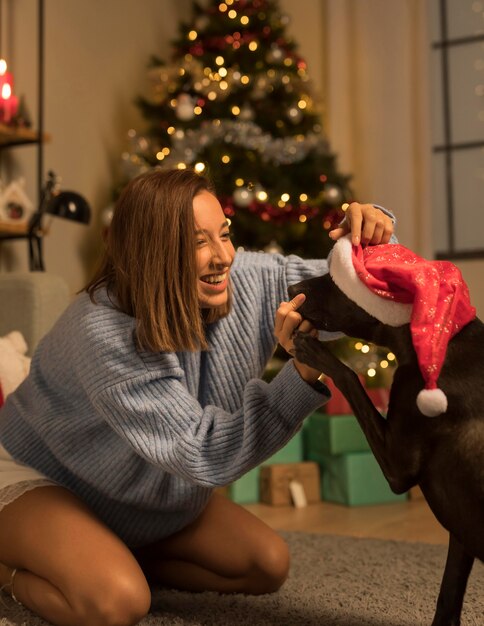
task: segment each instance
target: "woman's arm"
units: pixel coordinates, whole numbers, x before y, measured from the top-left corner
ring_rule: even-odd
[[[201,406],[179,379],[172,376],[124,381],[101,391],[94,400],[94,406],[104,419],[138,454],[167,472],[178,475],[191,482],[208,487],[228,484],[264,461],[284,445],[299,429],[304,418],[324,403],[330,397],[327,388],[314,389],[303,381],[290,360],[269,384],[257,378],[250,380],[245,386],[240,409],[232,413],[213,405]],[[226,380],[217,381],[230,395],[230,381],[237,371],[229,371]]]

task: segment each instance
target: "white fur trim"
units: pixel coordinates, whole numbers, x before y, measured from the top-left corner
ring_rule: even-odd
[[[360,279],[356,273],[352,260],[352,243],[349,235],[339,239],[333,247],[330,260],[329,271],[335,283],[346,296],[378,320],[385,324],[396,327],[409,323],[411,317],[412,305],[397,302],[383,298],[372,292]]]
[[[444,393],[441,389],[435,388],[437,389],[423,389],[418,393],[416,402],[419,409],[422,414],[429,417],[435,417],[446,412],[448,404],[446,395]]]

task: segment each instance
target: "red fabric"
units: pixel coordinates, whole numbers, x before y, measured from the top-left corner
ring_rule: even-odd
[[[340,390],[336,386],[331,378],[325,377],[324,382],[328,387],[332,395],[330,399],[324,406],[326,413],[330,415],[353,415],[353,410]],[[388,408],[389,396],[389,389],[383,388],[369,388],[365,387],[368,395],[377,409],[382,413],[386,413]],[[360,374],[359,378],[364,387],[365,385],[365,377]]]
[[[360,280],[372,291],[380,296],[401,303],[413,303],[410,325],[413,343],[427,389],[434,389],[444,361],[448,342],[457,333],[476,316],[476,309],[471,305],[468,289],[458,268],[448,261],[430,261],[423,259],[398,243],[364,247],[353,245],[353,266]]]
[[[331,397],[327,403],[324,406],[325,412],[331,415],[349,415],[353,414],[353,410],[340,390],[336,386],[331,378],[326,378],[325,376],[324,382],[328,387],[331,393]]]
[[[372,401],[376,409],[381,413],[386,414],[388,410],[389,401],[390,389],[381,387],[383,388],[366,388],[367,394]]]
[[[0,409],[3,406],[4,402],[4,398],[1,386],[0,384]]]

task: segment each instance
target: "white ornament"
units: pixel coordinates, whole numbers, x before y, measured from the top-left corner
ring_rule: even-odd
[[[266,59],[268,63],[278,63],[282,61],[283,56],[283,52],[281,48],[275,44],[273,44],[267,54]]]
[[[324,200],[330,204],[336,205],[341,203],[343,199],[342,189],[336,185],[329,183],[325,185],[323,193]]]
[[[0,220],[12,223],[27,223],[34,211],[34,207],[32,202],[28,197],[25,191],[25,178],[19,178],[9,183],[1,192],[0,197]]]
[[[269,244],[264,248],[264,251],[269,253],[276,254],[282,254],[283,252],[283,248],[278,244],[276,240],[271,240]]]
[[[241,109],[239,116],[239,120],[240,119],[244,121],[249,121],[253,119],[254,117],[254,112],[251,106],[247,104],[244,104]]]
[[[113,217],[114,209],[113,205],[108,205],[108,206],[104,208],[101,212],[101,222],[102,226],[106,227],[106,228],[110,226]]]
[[[236,189],[233,193],[233,198],[234,202],[237,206],[241,208],[245,208],[249,206],[254,199],[254,195],[253,191],[243,187]]]
[[[180,94],[177,99],[177,105],[176,103],[175,113],[178,119],[182,121],[189,121],[193,119],[195,115],[194,111],[194,107],[192,99],[189,94]]]
[[[288,117],[291,122],[295,124],[299,123],[302,119],[303,115],[302,111],[297,106],[293,106],[288,109],[287,114]]]
[[[209,25],[210,21],[207,15],[201,15],[195,19],[195,27],[197,31],[201,32],[205,31],[206,27]]]

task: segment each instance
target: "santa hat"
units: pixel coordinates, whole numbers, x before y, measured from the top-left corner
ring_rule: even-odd
[[[382,323],[396,327],[409,323],[413,344],[426,387],[417,395],[417,406],[424,415],[432,417],[447,411],[447,397],[437,386],[437,381],[444,362],[448,343],[458,332],[476,316],[475,308],[471,306],[468,289],[458,268],[448,261],[426,261],[400,244],[385,244],[364,247],[353,246],[349,235],[339,239],[334,245],[330,259],[329,270],[334,282],[346,296]]]

